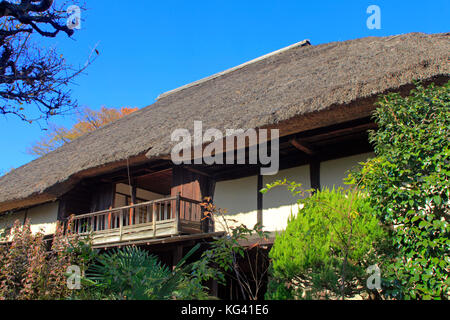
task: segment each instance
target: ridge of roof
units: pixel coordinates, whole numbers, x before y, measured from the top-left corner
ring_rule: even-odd
[[[306,46],[310,46],[311,44],[309,39],[306,39],[288,46],[269,53],[236,66],[223,71],[187,84],[169,91],[163,93],[159,95],[156,99],[157,101],[172,94],[180,91],[203,83],[217,78],[232,72],[240,69],[249,65],[263,60],[294,48]]]

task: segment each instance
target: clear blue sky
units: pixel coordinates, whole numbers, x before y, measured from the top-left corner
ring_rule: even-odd
[[[450,31],[450,0],[416,1],[366,1],[362,0],[342,1],[273,1],[237,1],[233,0],[223,1],[146,1],[142,0],[130,1],[91,0],[87,2],[88,11],[83,13],[82,29],[75,32],[75,42],[62,35],[56,39],[56,44],[71,64],[83,64],[97,42],[100,55],[93,65],[89,67],[87,74],[78,78],[73,88],[73,95],[82,105],[97,109],[104,105],[108,107],[144,107],[153,103],[158,95],[164,92],[234,66],[304,39],[310,39],[313,45],[322,43],[352,39],[369,36],[382,36],[413,32],[437,33]],[[6,117],[0,116],[1,150],[0,173],[24,164],[34,158],[25,153],[26,148],[43,134],[39,125],[26,123],[10,116]],[[366,27],[367,7],[374,4],[381,8],[381,30],[370,30]],[[54,123],[70,126],[74,120],[72,116],[53,118]]]

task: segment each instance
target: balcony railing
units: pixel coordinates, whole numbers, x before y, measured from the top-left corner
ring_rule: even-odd
[[[116,243],[154,238],[182,234],[201,233],[205,222],[202,218],[202,209],[199,201],[178,196],[149,201],[133,205],[116,208],[85,214],[73,216],[71,220],[71,225],[66,227],[69,233],[76,233],[82,235],[92,234],[93,245],[98,245]]]

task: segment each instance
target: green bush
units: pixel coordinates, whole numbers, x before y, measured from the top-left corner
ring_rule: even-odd
[[[226,217],[226,209],[218,208],[208,196],[201,205],[204,211],[205,215],[213,219],[215,224],[221,225],[226,235],[214,239],[210,244],[210,248],[203,252],[201,259],[195,263],[194,272],[197,278],[202,278],[205,280],[214,279],[223,285],[227,285],[227,281],[231,279],[235,281],[239,290],[238,299],[259,300],[263,294],[263,289],[269,266],[267,254],[261,243],[268,238],[268,232],[263,230],[261,223],[256,223],[252,229],[243,224],[233,226],[237,221],[231,218]],[[246,248],[241,242],[251,240],[253,244]]]
[[[201,283],[201,279],[193,276],[192,264],[186,264],[185,262],[194,251],[198,249],[198,244],[178,263],[174,270],[170,270],[168,267],[161,263],[157,257],[140,248],[133,246],[129,246],[122,249],[117,249],[106,252],[98,256],[96,262],[88,269],[86,282],[91,284],[86,290],[91,293],[93,299],[150,300],[187,299],[206,299],[208,296],[206,289]]]
[[[382,221],[394,228],[393,243],[397,253],[391,267],[383,272],[390,284],[386,289],[387,295],[399,299],[448,299],[450,282],[450,241],[449,237],[450,179],[450,82],[440,87],[432,85],[426,88],[420,85],[406,97],[390,93],[379,100],[379,107],[375,113],[375,120],[378,125],[378,131],[370,133],[370,139],[375,148],[376,158],[364,163],[362,169],[353,174],[353,181],[358,183],[370,193],[371,203]]]
[[[285,281],[280,278],[274,277],[272,269],[270,269],[268,274],[272,275],[267,285],[267,290],[265,296],[266,299],[271,300],[295,300],[295,294],[293,289],[290,284],[289,280]]]
[[[286,230],[277,236],[270,252],[271,264],[271,279],[266,298],[271,299],[302,298],[331,298],[339,296],[343,298],[354,294],[365,289],[365,271],[368,266],[378,262],[376,252],[377,246],[386,237],[386,233],[375,216],[368,200],[362,193],[352,190],[334,189],[330,190],[324,189],[299,202],[303,208],[299,209],[297,215],[290,217]],[[280,184],[287,184],[295,194],[298,188],[293,187],[293,183],[285,182]]]

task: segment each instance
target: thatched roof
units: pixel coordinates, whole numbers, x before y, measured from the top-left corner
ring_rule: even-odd
[[[173,144],[170,140],[172,131],[176,128],[193,128],[193,120],[202,120],[205,128],[253,128],[279,126],[282,134],[305,130],[322,124],[342,121],[373,108],[374,97],[389,90],[399,90],[409,84],[415,79],[424,79],[450,78],[450,33],[431,35],[415,33],[388,37],[372,37],[342,42],[336,42],[314,46],[297,46],[213,78],[174,92],[163,97],[153,104],[78,139],[9,173],[0,179],[0,212],[56,199],[82,178],[124,166],[128,157],[133,164],[169,154]],[[293,128],[292,119],[297,119]]]

